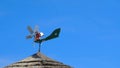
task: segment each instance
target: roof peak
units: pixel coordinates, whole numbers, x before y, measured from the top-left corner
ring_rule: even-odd
[[[38,52],[34,54],[22,60],[22,61],[26,61],[39,60],[40,61],[41,60],[45,60],[52,61],[56,61],[54,60],[50,58],[49,58],[40,52]]]
[[[39,52],[36,53],[20,61],[10,65],[4,68],[12,68],[10,67],[14,68],[13,67],[17,68],[22,67],[28,68],[29,67],[34,67],[32,68],[36,67],[41,66],[44,68],[45,67],[54,68],[58,67],[56,68],[71,68],[71,67],[62,63],[51,59]]]

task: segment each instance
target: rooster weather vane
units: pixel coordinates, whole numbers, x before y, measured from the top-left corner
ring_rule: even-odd
[[[44,38],[40,38],[45,35],[44,34],[44,33],[39,31],[38,25],[37,27],[36,25],[34,31],[29,25],[27,28],[30,33],[31,34],[25,37],[28,39],[34,38],[34,42],[39,44],[39,49],[38,50],[40,53],[41,43],[55,38],[59,37],[59,34],[61,29],[59,28],[55,29],[50,35]]]

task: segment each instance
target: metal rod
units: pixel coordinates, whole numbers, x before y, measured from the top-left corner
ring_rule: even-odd
[[[41,47],[41,43],[39,43],[39,47],[38,52],[40,52]]]

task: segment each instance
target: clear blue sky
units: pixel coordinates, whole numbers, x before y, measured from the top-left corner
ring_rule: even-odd
[[[62,30],[59,38],[43,43],[42,48],[42,53],[43,53],[49,57],[62,62],[66,64],[70,65],[75,68],[120,68],[120,1],[118,0],[0,0],[0,67],[4,66],[23,59],[37,52],[37,44],[36,46],[32,46],[33,43],[32,40],[27,40],[26,41],[25,36],[29,34],[29,33],[26,28],[29,24],[33,29],[35,25],[39,25],[41,31],[45,33],[45,36],[49,35],[54,29],[60,27]]]

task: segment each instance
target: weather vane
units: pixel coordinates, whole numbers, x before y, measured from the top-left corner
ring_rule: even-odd
[[[59,34],[61,29],[59,28],[55,29],[50,35],[44,38],[40,38],[45,35],[44,34],[44,33],[39,31],[38,25],[37,27],[36,25],[34,31],[29,25],[27,28],[30,33],[30,35],[26,36],[27,39],[34,38],[34,42],[39,44],[39,49],[38,50],[40,53],[41,43],[45,41],[46,41],[59,37]]]

